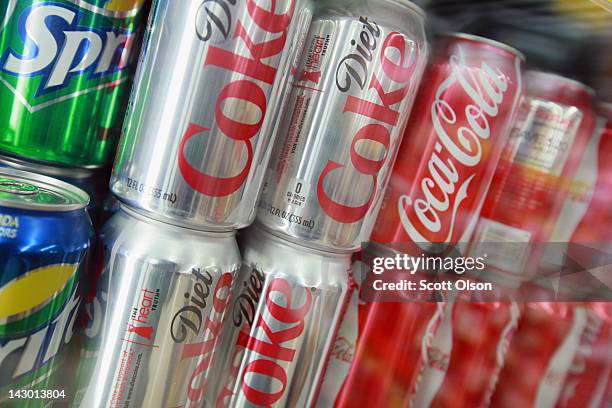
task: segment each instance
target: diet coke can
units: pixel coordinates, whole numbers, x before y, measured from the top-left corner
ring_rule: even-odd
[[[100,340],[95,357],[84,363],[93,365],[92,374],[77,400],[81,407],[193,407],[202,406],[211,378],[217,378],[219,374],[212,371],[212,363],[219,348],[218,339],[227,310],[234,276],[240,265],[240,257],[234,232],[212,234],[176,227],[146,218],[125,206],[106,224],[101,234],[105,256],[105,265],[99,285],[100,295],[89,304],[94,319],[87,329],[92,332],[87,337]]]
[[[578,82],[552,74],[531,71],[526,74],[527,96],[523,102],[509,142],[505,148],[491,188],[483,207],[474,239],[476,243],[487,242],[538,243],[547,242],[566,197],[572,180],[595,126],[595,118],[592,107],[593,91]],[[504,250],[488,258],[488,264],[503,274],[524,274],[523,268],[541,257],[542,248],[529,248],[525,246],[521,256],[515,257],[515,250],[510,256],[514,259],[508,260]]]
[[[443,319],[433,339],[421,381],[413,401],[414,408],[437,407],[484,407],[488,406],[500,372],[503,366],[510,341],[516,329],[520,313],[518,303],[510,301],[490,302],[474,302],[459,300],[447,304]]]
[[[529,302],[524,305],[517,330],[512,339],[504,367],[501,372],[496,388],[491,400],[491,406],[500,408],[527,407],[550,408],[554,406],[561,393],[565,379],[570,369],[587,322],[586,308],[569,303],[553,302]]]
[[[228,348],[224,353],[223,363],[224,373],[215,400],[208,402],[215,406],[242,407],[262,406],[273,407],[308,407],[313,405],[322,379],[326,361],[349,298],[350,274],[350,255],[330,254],[302,248],[254,227],[241,239],[244,261],[240,276],[236,283],[231,315],[224,328],[223,342]]]
[[[423,250],[437,252],[448,248],[449,244],[464,243],[468,241],[491,181],[523,94],[522,77],[523,56],[516,50],[503,44],[484,38],[466,34],[448,34],[439,38],[415,106],[385,199],[385,203],[372,237],[373,241],[381,243],[402,242],[410,244],[405,251],[418,256]]]
[[[111,188],[122,201],[147,212],[149,216],[177,225],[206,230],[221,231],[245,227],[254,220],[255,208],[274,138],[274,132],[286,97],[284,92],[298,61],[312,14],[309,0],[246,1],[224,0],[156,0],[154,6],[117,157],[114,165]]]
[[[275,146],[259,208],[258,219],[266,228],[279,232],[302,245],[330,251],[354,251],[369,238],[396,155],[426,61],[428,49],[424,31],[424,17],[422,11],[407,0],[324,0],[316,4],[315,15],[305,46],[305,51],[282,124],[279,143]]]

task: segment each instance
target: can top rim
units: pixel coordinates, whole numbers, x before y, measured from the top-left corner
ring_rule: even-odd
[[[79,179],[89,178],[95,175],[95,171],[93,169],[83,168],[63,167],[31,162],[16,157],[0,154],[0,164],[4,164],[11,168],[31,172],[37,172],[52,177],[60,177]]]
[[[0,206],[4,207],[47,212],[69,212],[84,209],[89,203],[90,199],[87,193],[79,188],[63,181],[50,177],[26,171],[3,167],[0,171]]]
[[[185,231],[202,236],[209,237],[235,237],[236,233],[236,230],[220,231],[214,231],[192,228],[186,226],[173,224],[167,221],[164,221],[142,212],[120,201],[120,209],[132,217],[144,222],[149,223],[157,224],[167,229],[174,229],[178,231]]]
[[[356,251],[347,251],[328,249],[330,250],[325,250],[317,248],[302,242],[301,244],[295,241],[294,238],[279,234],[263,225],[257,221],[252,225],[251,229],[263,235],[267,238],[277,243],[285,245],[295,246],[314,254],[333,257],[336,258],[344,258],[349,257]]]
[[[591,96],[595,96],[596,93],[594,89],[580,81],[570,78],[568,78],[559,74],[551,72],[535,70],[526,70],[526,77],[543,76],[548,77],[552,77],[556,80],[566,83],[566,84],[574,86],[583,90],[590,94]]]
[[[515,48],[502,42],[488,38],[472,34],[465,33],[459,32],[444,32],[440,34],[442,36],[469,40],[486,44],[502,49],[511,53],[520,58],[523,62],[526,60],[525,56],[522,52]]]

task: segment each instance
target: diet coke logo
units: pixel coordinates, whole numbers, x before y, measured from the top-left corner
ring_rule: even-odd
[[[376,37],[381,34],[379,27],[365,18],[360,18],[364,28],[360,34],[361,44],[351,41],[356,47],[356,52],[345,57],[340,63],[336,76],[338,89],[344,92],[358,87],[360,96],[347,95],[343,114],[355,115],[354,122],[363,125],[353,134],[350,152],[350,164],[329,160],[318,178],[317,195],[321,207],[328,216],[340,223],[356,223],[366,216],[380,189],[378,175],[385,166],[389,166],[391,146],[397,146],[400,132],[405,123],[410,81],[414,74],[419,53],[412,45],[409,39],[399,32],[391,32],[385,37],[379,53],[381,70],[375,70],[367,83],[368,70],[366,62],[374,59],[374,51],[378,44]],[[333,192],[334,180],[359,179],[359,175],[370,180],[371,188],[366,197],[349,197],[348,201],[357,202],[361,199],[362,205],[353,206],[335,196]],[[362,154],[363,143],[382,146],[384,151],[380,158],[373,158]],[[361,90],[368,84],[368,99]],[[350,172],[357,175],[349,176]]]
[[[217,406],[226,406],[234,394],[232,383],[237,379],[239,390],[250,403],[259,406],[272,406],[284,396],[288,384],[291,380],[291,365],[295,363],[298,355],[297,340],[304,334],[305,320],[312,307],[312,295],[310,287],[296,288],[290,282],[282,278],[275,278],[270,283],[261,301],[265,306],[251,327],[247,324],[243,326],[236,341],[237,352],[233,359],[239,366],[238,378],[233,377],[230,382],[219,395],[217,399]],[[256,281],[261,272],[251,278],[253,285],[258,285]]]
[[[206,196],[223,197],[233,194],[240,189],[249,175],[253,159],[253,139],[258,135],[266,117],[268,102],[266,93],[274,83],[276,77],[278,61],[286,44],[288,28],[293,18],[295,7],[295,0],[273,0],[269,3],[270,9],[258,5],[256,0],[246,0],[246,7],[250,18],[247,22],[236,21],[232,40],[241,42],[244,46],[240,54],[233,53],[231,43],[227,49],[213,45],[208,48],[208,52],[204,59],[204,68],[215,67],[235,73],[235,79],[222,88],[215,103],[215,124],[204,125],[196,123],[189,123],[181,139],[178,154],[178,165],[185,182],[193,189]],[[192,139],[204,137],[211,129],[215,129],[214,135],[209,137],[226,137],[235,142],[238,151],[241,145],[246,158],[238,174],[227,177],[207,174],[191,164],[185,154],[187,145]],[[227,38],[232,22],[231,6],[235,4],[236,0],[209,0],[203,2],[197,14],[196,23],[196,32],[199,39],[206,42],[211,38],[216,29],[222,38]],[[255,123],[250,119],[251,115],[229,115],[225,109],[226,105],[241,103],[256,111],[259,120]],[[276,10],[279,5],[287,6],[283,12]],[[260,38],[264,38],[260,43],[255,41]]]
[[[508,78],[501,70],[492,67],[486,62],[482,62],[480,69],[475,70],[467,66],[463,50],[458,46],[457,53],[450,58],[451,75],[437,88],[435,99],[431,107],[431,119],[438,139],[427,165],[428,173],[420,180],[415,180],[417,198],[406,195],[399,196],[398,209],[401,222],[410,239],[424,249],[433,250],[428,244],[453,242],[461,238],[454,231],[456,218],[462,203],[468,197],[470,185],[478,173],[478,166],[483,158],[483,143],[487,142],[491,135],[490,121],[500,113],[500,106],[509,87]],[[470,100],[465,106],[452,106],[446,99],[446,91],[450,88],[456,89],[457,85]],[[459,166],[463,166],[467,171],[461,172]]]
[[[220,276],[213,289],[213,276],[207,271],[202,272],[199,268],[193,268],[192,273],[192,278],[194,282],[192,292],[183,294],[189,303],[177,311],[172,320],[170,330],[171,337],[175,342],[184,344],[180,357],[180,363],[192,364],[196,362],[195,367],[190,375],[187,390],[187,397],[189,401],[189,406],[198,406],[206,392],[208,383],[207,371],[211,364],[215,348],[222,326],[224,317],[230,298],[233,276],[228,271]]]

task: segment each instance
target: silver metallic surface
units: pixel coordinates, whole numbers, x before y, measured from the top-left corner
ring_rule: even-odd
[[[218,348],[219,335],[229,302],[231,285],[240,263],[239,251],[233,233],[207,233],[175,227],[145,218],[124,207],[105,226],[101,235],[105,254],[105,266],[100,280],[96,316],[90,327],[98,327],[99,351],[85,363],[94,366],[88,385],[79,391],[75,405],[85,408],[106,407],[156,407],[201,406],[205,395],[209,390],[210,379],[220,375],[210,370]]]
[[[299,247],[253,226],[240,240],[244,260],[240,275],[235,284],[235,291],[231,315],[225,324],[222,343],[227,347],[218,362],[223,362],[224,374],[217,389],[215,400],[207,401],[211,406],[246,407],[264,406],[275,407],[305,407],[312,406],[322,380],[327,359],[349,297],[350,255],[328,254]]]
[[[428,48],[425,37],[423,16],[406,2],[379,0],[340,1],[317,2],[315,14],[305,46],[302,60],[272,156],[258,211],[258,221],[269,230],[280,232],[303,245],[328,251],[356,251],[361,243],[369,239],[397,153],[427,58]]]
[[[284,91],[290,81],[298,61],[312,14],[310,0],[245,1],[225,0],[206,1],[200,0],[157,0],[154,4],[145,45],[141,58],[111,181],[111,189],[122,201],[147,212],[153,217],[177,225],[206,230],[222,231],[245,227],[253,221],[256,205],[281,111],[287,98]]]

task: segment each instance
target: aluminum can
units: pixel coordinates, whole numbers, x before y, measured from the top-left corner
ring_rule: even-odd
[[[453,244],[468,242],[489,186],[523,94],[522,75],[523,57],[518,51],[505,45],[485,38],[464,34],[448,34],[439,38],[415,106],[386,195],[384,205],[371,239],[377,243],[408,242],[407,252],[417,255],[424,251],[441,251]]]
[[[108,170],[100,169],[95,170],[73,167],[69,167],[49,165],[25,160],[18,157],[8,156],[0,154],[0,168],[4,167],[27,171],[51,177],[56,178],[79,188],[86,192],[90,199],[87,208],[94,227],[94,231],[99,231],[105,221],[110,218],[112,206],[108,204],[113,200],[108,189]]]
[[[140,22],[143,18],[143,0],[60,0],[52,2],[37,0],[3,0],[0,4],[0,104],[0,150],[5,153],[37,161],[80,167],[98,167],[106,164],[109,155],[115,148],[125,108],[122,100],[127,93],[136,58],[132,58],[138,43]]]
[[[397,153],[427,57],[428,47],[425,37],[423,12],[409,1],[369,0],[327,0],[316,3],[315,15],[305,46],[305,51],[280,130],[280,139],[274,150],[258,211],[259,222],[270,230],[280,232],[301,245],[331,251],[355,251],[369,238]]]
[[[347,350],[343,355],[332,355],[333,360],[326,374],[327,386],[318,401],[317,406],[323,408],[331,406],[348,408],[358,406],[381,407],[409,406],[413,395],[422,378],[422,374],[433,339],[440,324],[445,306],[444,302],[436,302],[423,300],[407,299],[401,302],[369,301],[352,303],[352,308],[348,309],[340,331],[343,335],[336,338],[335,347],[336,351]],[[391,249],[372,245],[362,252],[354,270],[360,272],[362,280],[360,298],[366,298],[365,291],[371,269],[373,257],[395,255]],[[335,395],[329,385],[330,380],[343,385]]]
[[[488,407],[500,372],[504,364],[510,341],[517,327],[520,313],[518,303],[509,301],[493,302],[475,302],[456,300],[447,304],[443,319],[432,341],[422,379],[413,401],[413,407]]]
[[[504,367],[501,372],[496,388],[491,400],[491,406],[503,408],[510,407],[534,407],[543,408],[554,407],[569,371],[587,322],[586,309],[571,303],[551,302],[526,302],[523,308],[517,330],[511,342]]]
[[[241,262],[234,232],[212,234],[173,226],[149,219],[126,207],[122,208],[105,226],[100,237],[104,247],[105,265],[101,275],[100,293],[89,308],[94,314],[89,336],[100,341],[88,385],[77,395],[74,405],[88,408],[128,406],[159,407],[202,406],[211,379],[220,374],[212,372],[212,362],[218,349],[219,333],[226,315],[234,275]]]
[[[155,0],[144,49],[142,54],[111,181],[111,189],[122,201],[147,212],[151,216],[176,225],[208,230],[228,230],[245,227],[254,220],[256,205],[281,111],[287,98],[285,90],[297,63],[312,14],[309,0],[247,1]]]
[[[222,360],[225,371],[214,401],[210,401],[210,405],[236,407],[268,406],[273,407],[308,407],[314,404],[322,380],[327,359],[350,295],[350,255],[327,253],[296,246],[255,226],[240,241],[244,260],[239,280],[236,281],[234,302],[232,308],[232,318],[227,320],[223,342],[229,347]]]
[[[609,401],[610,395],[606,395],[608,383],[612,377],[612,359],[610,352],[612,345],[612,308],[610,303],[600,302],[594,302],[587,305],[587,323],[568,374],[565,380],[562,393],[555,407],[560,408],[583,407],[603,407],[605,403]]]
[[[0,406],[37,407],[48,406],[52,398],[61,401],[68,398],[66,391],[58,388],[63,375],[68,374],[63,371],[67,349],[72,339],[81,298],[79,286],[82,267],[93,234],[91,222],[85,209],[89,199],[85,192],[59,180],[15,169],[0,169]]]
[[[474,242],[485,242],[540,243],[548,241],[567,195],[573,178],[595,127],[595,118],[592,106],[593,91],[581,83],[552,74],[531,71],[526,74],[527,96],[522,105],[509,142],[506,146],[493,180],[493,184],[484,205],[474,238]],[[525,248],[524,253],[515,259],[511,267],[505,259],[506,255],[501,250],[498,257],[492,255],[488,260],[489,265],[506,273],[522,274],[525,266],[531,269],[530,265],[542,256],[540,248]]]
[[[612,200],[612,164],[608,159],[612,154],[612,104],[601,104],[597,110],[600,124],[588,145],[579,167],[571,185],[570,190],[552,234],[551,242],[572,242],[581,243],[610,241],[611,235],[612,218],[608,213],[609,204]]]

